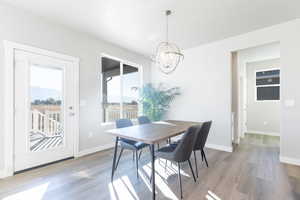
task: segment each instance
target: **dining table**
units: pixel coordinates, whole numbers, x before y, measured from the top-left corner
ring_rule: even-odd
[[[119,139],[122,138],[129,139],[134,141],[146,143],[150,145],[151,162],[152,192],[152,199],[154,200],[156,199],[155,184],[155,145],[172,137],[178,136],[186,131],[190,127],[196,125],[202,125],[202,122],[183,121],[175,120],[167,120],[165,121],[154,122],[148,124],[136,125],[128,127],[108,130],[106,132],[115,136],[115,143],[113,161],[112,166],[111,181],[113,181],[115,171],[118,148]]]

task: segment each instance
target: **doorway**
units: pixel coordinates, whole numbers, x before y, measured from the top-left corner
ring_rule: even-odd
[[[276,42],[246,49],[239,50],[232,53],[232,100],[233,126],[233,142],[239,144],[241,139],[247,134],[266,135],[280,138],[280,67],[280,43]]]
[[[8,115],[12,120],[11,126],[8,126],[6,130],[10,128],[14,134],[6,138],[8,142],[8,149],[11,148],[12,152],[12,161],[6,160],[8,175],[21,171],[50,163],[68,158],[74,157],[78,152],[78,106],[79,98],[78,93],[79,87],[78,80],[79,60],[75,58],[36,48],[14,43],[6,42],[6,52],[10,52],[6,58],[13,61],[5,67],[8,69],[12,68],[10,75],[13,77],[10,82],[10,86],[13,90],[10,97],[13,101],[10,103],[13,107],[13,111],[12,115]]]

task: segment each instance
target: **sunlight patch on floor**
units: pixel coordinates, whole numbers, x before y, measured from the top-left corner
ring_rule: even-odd
[[[209,190],[208,189],[208,194],[206,196],[207,200],[221,200],[221,198],[220,198],[214,193]]]
[[[155,179],[156,186],[163,194],[163,195],[169,199],[179,200],[178,199],[177,197],[171,189],[166,182],[167,179],[170,174],[166,173],[166,172],[170,170],[165,170],[165,168],[158,164],[157,163],[155,170],[156,170],[156,174]],[[150,166],[152,165],[150,164],[148,164],[143,167],[144,170],[148,175],[150,177],[152,170]],[[172,174],[176,174],[176,171],[172,171]]]
[[[132,195],[133,197],[134,195],[135,199],[138,199],[138,196],[131,182],[127,176],[123,176],[121,179],[124,184],[124,186],[125,184],[128,190],[129,190]]]
[[[146,176],[146,171],[145,173],[141,173],[139,170],[139,177],[142,179],[149,191],[152,191],[152,187],[150,183],[150,176],[147,172],[148,176]]]
[[[155,163],[155,173],[157,174],[166,180],[167,180],[169,176],[176,175],[177,177],[178,173],[177,164],[171,163],[171,162],[164,159],[157,159]],[[151,162],[149,162],[149,163],[143,166],[143,168],[147,173],[150,176],[152,168],[151,167]],[[181,170],[181,175],[184,176],[191,178],[191,176],[182,169]],[[166,164],[167,161],[167,166]]]
[[[83,178],[91,178],[91,177],[87,172],[86,170],[82,170],[82,171],[77,172],[71,175],[73,176]]]
[[[122,177],[117,179],[112,182],[114,183],[109,183],[108,188],[109,186],[110,195],[111,199],[114,200],[124,199],[133,200],[139,199],[132,184],[127,176],[122,176]]]
[[[45,184],[40,185],[18,193],[10,195],[4,198],[1,199],[3,200],[21,200],[25,199],[32,200],[42,200],[45,193],[46,193],[49,183],[45,183]]]
[[[156,189],[162,193],[165,198],[169,199],[178,200],[178,197],[176,195],[168,185],[167,181],[170,176],[176,176],[176,180],[177,178],[178,172],[177,168],[177,164],[171,164],[169,160],[165,166],[167,160],[162,159],[156,160],[155,165],[155,172],[156,176],[155,177]],[[133,199],[135,200],[139,198],[128,176],[123,176],[116,179],[111,183],[109,183],[108,187],[110,192],[111,200],[128,199]],[[143,183],[147,188],[152,193],[152,184],[150,183],[150,179],[152,170],[151,165],[151,161],[139,169],[139,177]],[[191,178],[192,177],[183,170],[181,170],[181,175]],[[212,199],[215,200],[220,200],[218,199]]]

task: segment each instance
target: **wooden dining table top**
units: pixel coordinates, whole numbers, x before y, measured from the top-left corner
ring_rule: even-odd
[[[167,121],[163,121],[146,124],[130,126],[131,127],[122,128],[107,130],[106,132],[111,134],[117,137],[119,137],[132,140],[149,144],[154,144],[167,139],[178,135],[184,132],[190,127],[196,125],[202,125],[202,123],[200,122],[183,121],[173,120],[165,120]]]

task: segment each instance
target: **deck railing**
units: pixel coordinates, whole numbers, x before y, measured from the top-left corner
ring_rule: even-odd
[[[120,119],[120,108],[116,106],[107,106],[109,107],[105,108],[105,118],[106,122],[113,122],[119,119]],[[138,116],[138,106],[124,106],[123,109],[123,118],[132,119],[136,119]]]
[[[46,136],[54,136],[60,134],[61,134],[61,116],[60,112],[56,111],[47,111],[46,109],[45,113],[43,113],[35,109],[31,111],[31,126],[32,132],[37,132],[42,133]]]

